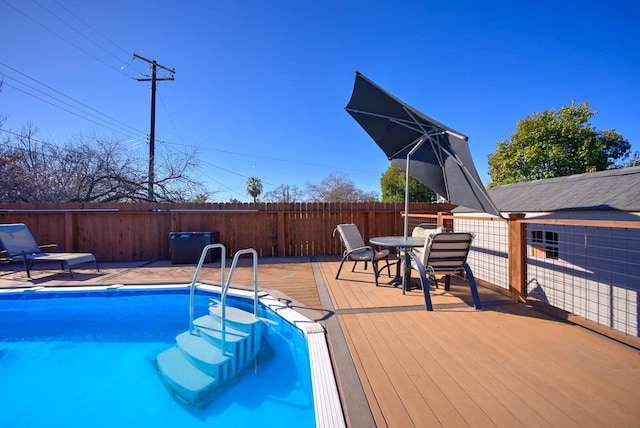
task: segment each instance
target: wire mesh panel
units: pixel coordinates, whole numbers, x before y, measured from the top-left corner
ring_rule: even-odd
[[[507,223],[503,221],[490,221],[478,219],[473,219],[455,218],[453,221],[455,231],[462,232],[470,232],[474,234],[474,239],[472,245],[467,261],[471,268],[476,279],[482,280],[504,289],[509,290],[508,251],[508,230]]]
[[[477,279],[510,292],[517,291],[520,278],[526,281],[526,297],[633,337],[639,337],[640,275],[640,224],[634,217],[626,216],[623,221],[549,218],[513,219],[507,220],[459,215],[429,216],[410,217],[410,229],[419,223],[432,221],[445,224],[447,231],[467,231],[475,235],[468,261]],[[511,221],[523,221],[526,233],[519,237],[517,242],[509,243]],[[515,259],[510,268],[521,270],[509,272],[509,257],[520,257],[516,254],[508,254],[512,249],[526,247],[526,263],[519,264]],[[514,290],[510,290],[510,281],[513,281]]]
[[[640,228],[583,226],[555,224],[543,224],[529,223],[527,230],[527,291],[529,297],[629,335],[638,336],[638,293],[640,289]]]
[[[439,216],[421,214],[409,216],[409,234],[418,224],[426,224],[435,227],[444,225],[446,231],[469,232],[475,235],[467,261],[474,274],[475,280],[480,280],[509,291],[508,248],[508,227],[506,222],[490,217],[485,218],[444,215]]]
[[[440,226],[438,224],[438,219],[436,215],[430,216],[410,216],[408,220],[408,230],[409,236],[413,229],[419,225],[426,226],[426,228],[430,228],[435,229]]]

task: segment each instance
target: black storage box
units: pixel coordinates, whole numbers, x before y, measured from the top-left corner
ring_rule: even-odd
[[[172,264],[197,264],[201,256],[203,250],[205,246],[214,243],[219,243],[219,231],[213,231],[211,232],[171,232],[171,260]],[[210,249],[205,258],[205,263],[210,263],[219,259],[220,253],[220,249]]]

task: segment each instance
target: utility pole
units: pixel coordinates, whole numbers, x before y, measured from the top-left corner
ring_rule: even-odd
[[[159,64],[154,60],[150,60],[134,53],[133,56],[150,64],[152,68],[152,74],[150,78],[138,78],[137,80],[142,82],[151,81],[151,105],[150,122],[149,145],[149,167],[148,176],[149,180],[148,193],[149,202],[154,200],[154,195],[155,165],[155,119],[156,85],[157,81],[174,80],[175,69],[171,69],[165,66]],[[157,78],[157,68],[161,68],[169,73],[169,77]]]

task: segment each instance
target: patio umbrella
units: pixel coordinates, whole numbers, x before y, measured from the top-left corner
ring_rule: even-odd
[[[405,191],[405,213],[408,212],[409,174],[451,203],[499,216],[500,212],[491,200],[479,177],[472,160],[468,144],[468,137],[438,122],[403,102],[381,88],[357,71],[352,96],[345,109],[362,127],[384,152],[390,160],[404,170],[407,176]],[[408,234],[408,220],[405,214],[405,238]]]

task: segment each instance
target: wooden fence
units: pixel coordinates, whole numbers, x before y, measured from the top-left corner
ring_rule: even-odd
[[[375,236],[403,234],[403,203],[307,203],[285,204],[258,203],[188,204],[145,204],[101,203],[97,204],[64,203],[60,204],[0,204],[0,223],[25,223],[40,244],[58,243],[63,251],[90,252],[95,254],[99,261],[154,260],[170,258],[170,232],[219,232],[220,242],[226,246],[229,255],[242,248],[254,248],[260,256],[307,256],[340,254],[342,250],[340,240],[332,235],[336,225],[342,223],[355,223],[361,231],[365,240]],[[449,204],[411,203],[408,212],[425,214],[451,211],[455,206]]]

